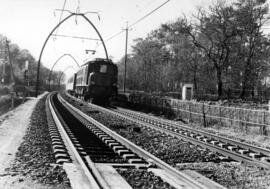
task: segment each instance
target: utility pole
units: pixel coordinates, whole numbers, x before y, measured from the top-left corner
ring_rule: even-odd
[[[6,46],[8,54],[8,61],[10,65],[11,79],[12,84],[11,99],[11,109],[15,108],[14,107],[14,96],[15,92],[14,94],[15,84],[15,78],[12,65],[11,57],[10,55],[9,42],[6,37]]]
[[[8,61],[10,65],[11,77],[12,85],[15,85],[15,78],[14,74],[13,69],[11,58],[9,46],[9,42],[6,37],[6,46],[8,54]]]
[[[128,38],[128,34],[129,28],[128,27],[128,23],[127,21],[127,25],[125,29],[126,35],[125,51],[125,55],[124,70],[124,87],[123,85],[124,89],[124,94],[126,91],[126,70],[127,56],[127,50]]]
[[[6,60],[4,59],[6,59],[5,50],[4,51],[0,51],[1,54],[4,58],[1,58],[2,62],[1,69],[2,67],[1,79],[0,83],[4,84],[5,82],[6,68]]]

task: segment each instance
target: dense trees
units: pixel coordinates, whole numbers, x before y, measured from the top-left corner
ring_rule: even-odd
[[[8,55],[6,41],[7,43],[6,37],[0,35],[0,48],[1,52],[0,57],[0,85],[9,85],[13,83],[13,82],[17,85],[25,85],[27,80],[27,85],[34,87],[36,82],[37,66],[37,62],[33,56],[32,56],[28,50],[24,49],[20,49],[18,45],[10,43],[9,46],[10,57]],[[59,77],[63,72],[53,72],[51,77],[52,83],[58,84]],[[41,65],[40,72],[43,78],[48,78],[49,73],[49,69]],[[46,79],[41,79],[40,82],[41,89],[46,90],[48,82]],[[26,68],[26,62],[28,62],[28,71],[27,75],[25,74]],[[12,68],[10,64],[11,60]],[[64,80],[64,77],[61,78]]]
[[[132,89],[150,91],[180,91],[181,87],[183,83],[193,83],[197,95],[208,93],[215,94],[220,98],[225,95],[230,96],[232,91],[238,91],[237,95],[243,98],[255,92],[264,85],[265,78],[269,76],[269,46],[270,38],[263,33],[263,27],[269,19],[268,14],[268,5],[265,0],[237,0],[229,3],[225,1],[218,1],[206,9],[199,8],[196,15],[189,19],[185,17],[179,18],[176,21],[164,24],[156,30],[151,32],[145,39],[137,39],[129,56],[127,70],[127,88]],[[121,59],[119,81],[123,80],[121,72],[123,62]]]

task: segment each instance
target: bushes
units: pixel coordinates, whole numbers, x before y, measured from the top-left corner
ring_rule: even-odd
[[[10,90],[10,87],[6,86],[0,86],[0,96],[9,94]]]

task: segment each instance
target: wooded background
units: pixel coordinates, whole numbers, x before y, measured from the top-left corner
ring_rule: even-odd
[[[11,89],[11,85],[18,87],[27,86],[29,85],[29,89],[33,91],[35,90],[36,81],[37,67],[37,60],[33,57],[29,51],[25,49],[21,49],[17,44],[9,42],[6,36],[0,35],[0,91],[0,95],[8,94]],[[39,82],[41,91],[48,90],[48,78],[50,70],[41,64],[40,70],[41,78]],[[62,74],[61,81],[64,82],[65,78],[64,74],[60,71],[53,71],[51,77],[51,83],[56,85],[57,88],[58,86],[59,79]],[[26,61],[28,61],[28,69],[27,74],[25,74],[27,69],[26,66]],[[7,52],[9,47],[9,53]]]
[[[214,99],[229,98],[256,99],[265,100],[269,100],[269,72],[270,36],[262,31],[268,28],[269,20],[269,8],[266,0],[237,0],[235,1],[219,1],[206,8],[198,8],[196,14],[189,18],[182,16],[175,20],[161,25],[160,27],[148,34],[147,38],[139,38],[135,40],[130,54],[128,54],[127,63],[127,78],[126,83],[127,89],[149,92],[165,93],[172,92],[180,93],[184,83],[193,83],[196,98],[213,97]],[[124,73],[124,56],[119,62],[119,87],[123,89]]]

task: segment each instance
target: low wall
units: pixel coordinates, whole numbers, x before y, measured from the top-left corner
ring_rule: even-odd
[[[265,135],[270,131],[269,124],[270,126],[270,115],[268,111],[264,110],[242,109],[244,108],[228,107],[224,106],[212,105],[206,103],[202,103],[190,101],[186,101],[175,99],[167,98],[163,98],[145,94],[131,94],[128,98],[129,102],[134,105],[142,106],[166,113],[173,114],[177,117],[186,120],[190,122],[196,122],[200,123],[204,127],[217,124],[218,126],[225,127],[233,127],[236,129],[244,130],[247,132],[252,128],[258,130],[260,134]]]

